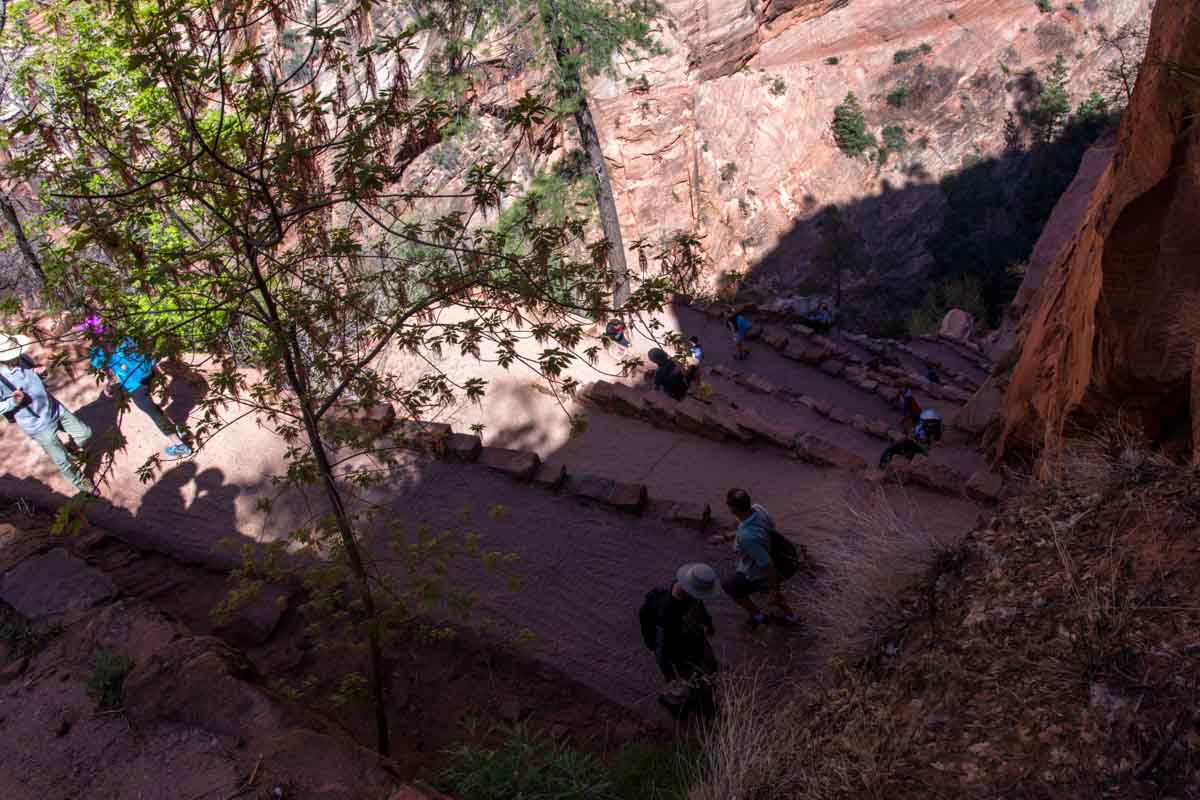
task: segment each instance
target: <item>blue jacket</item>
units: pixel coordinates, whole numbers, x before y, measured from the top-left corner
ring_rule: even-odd
[[[141,387],[152,374],[156,361],[140,352],[132,338],[124,338],[111,355],[107,354],[103,347],[93,347],[90,356],[92,365],[98,369],[110,368],[124,390],[131,393]]]

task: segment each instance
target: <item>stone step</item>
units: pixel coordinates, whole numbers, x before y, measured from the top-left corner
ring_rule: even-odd
[[[493,470],[507,475],[519,481],[526,482],[532,479],[540,464],[540,458],[537,453],[519,450],[494,447],[482,447],[479,457],[479,463]]]

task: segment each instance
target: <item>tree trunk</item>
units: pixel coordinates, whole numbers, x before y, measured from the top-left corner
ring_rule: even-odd
[[[387,716],[381,636],[378,617],[368,575],[349,516],[344,506],[320,433],[318,421],[307,390],[307,382],[297,368],[298,344],[294,335],[286,330],[268,286],[257,264],[257,254],[252,244],[246,244],[247,255],[255,281],[263,300],[270,327],[281,346],[288,383],[297,397],[309,445],[314,458],[363,602],[364,615],[368,628],[370,668],[369,681],[373,692],[378,752],[385,756],[390,756],[390,736]]]
[[[602,230],[608,245],[607,258],[612,279],[614,308],[620,309],[628,299],[631,292],[628,271],[618,215],[607,165],[587,100],[578,66],[572,63],[565,38],[560,27],[558,4],[553,0],[549,0],[543,8],[543,19],[547,34],[553,41],[555,59],[560,73],[559,98],[577,105],[574,115],[583,148],[587,155],[596,179],[597,199]]]
[[[614,308],[621,308],[629,298],[631,290],[619,219],[608,169],[586,97],[581,92],[575,117],[583,147],[587,154],[596,178],[597,200],[602,229],[609,246],[607,256],[612,278]]]
[[[0,213],[5,219],[12,231],[18,248],[22,254],[29,271],[36,280],[40,289],[46,287],[46,279],[38,257],[27,237],[14,207],[8,195],[0,191]]]

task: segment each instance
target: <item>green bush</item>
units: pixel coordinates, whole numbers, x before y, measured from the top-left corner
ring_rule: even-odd
[[[100,650],[96,657],[93,671],[86,682],[86,691],[89,697],[95,700],[100,710],[112,710],[121,708],[123,701],[123,686],[125,678],[134,666],[134,662],[127,655]]]
[[[909,335],[936,333],[945,315],[951,309],[958,308],[968,312],[978,320],[986,319],[987,312],[980,282],[975,276],[967,275],[960,279],[948,281],[934,285],[926,296],[924,304],[910,315],[908,329]]]
[[[908,88],[905,83],[900,83],[894,88],[892,92],[888,94],[886,99],[889,105],[899,108],[904,106],[909,92]]]
[[[35,624],[27,620],[8,604],[0,601],[0,642],[5,644],[10,655],[20,658],[36,656],[48,643],[62,634],[63,628],[60,622],[47,625]]]
[[[1036,5],[1041,13],[1050,13],[1054,10],[1050,0],[1036,0]]]
[[[594,756],[576,751],[553,739],[529,731],[527,727],[521,724],[492,731],[505,739],[497,748],[475,744],[464,744],[447,751],[447,764],[439,775],[442,788],[459,800],[565,800],[569,798],[612,798],[613,784],[600,762]]]
[[[839,64],[839,58],[835,56],[831,56],[826,58],[824,63],[828,65],[835,65]]]
[[[736,164],[732,162],[727,162],[721,166],[719,173],[720,181],[724,183],[732,179],[737,173],[738,169]]]
[[[923,43],[917,47],[908,49],[903,49],[895,52],[893,58],[895,64],[901,64],[919,56],[932,52],[932,47],[927,43]]]
[[[862,155],[865,151],[876,146],[876,141],[873,135],[866,130],[865,118],[861,107],[853,92],[849,92],[843,103],[834,109],[833,130],[835,140],[840,150],[847,155],[854,156]]]
[[[699,746],[689,743],[633,743],[622,748],[615,757],[610,773],[613,783],[613,795],[621,800],[685,800],[690,786],[698,771],[701,754]]]
[[[901,152],[907,148],[908,144],[906,132],[903,126],[899,125],[889,125],[884,128],[882,133],[884,146],[886,149],[894,152]]]

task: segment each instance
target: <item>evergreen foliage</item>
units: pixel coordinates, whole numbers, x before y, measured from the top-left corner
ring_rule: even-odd
[[[859,156],[876,146],[875,137],[866,130],[866,123],[863,111],[854,92],[848,92],[842,104],[835,107],[832,126],[836,144],[843,153],[850,156]]]

